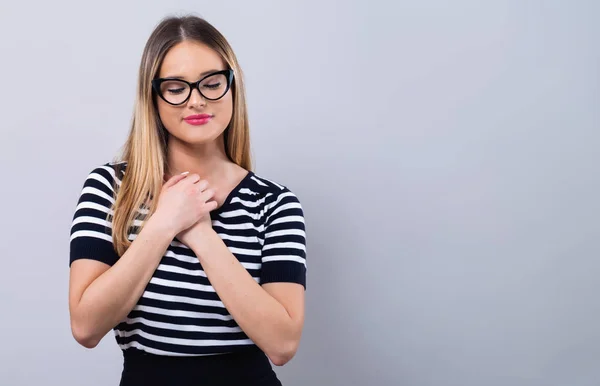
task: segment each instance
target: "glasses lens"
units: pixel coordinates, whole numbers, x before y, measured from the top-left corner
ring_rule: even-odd
[[[217,99],[222,97],[227,91],[227,77],[223,74],[216,74],[206,78],[201,82],[199,86],[202,93],[206,98],[211,99]]]
[[[185,101],[189,94],[189,85],[184,82],[179,81],[175,80],[170,80],[168,81],[162,82],[160,86],[161,94],[168,102],[175,104],[179,104]]]

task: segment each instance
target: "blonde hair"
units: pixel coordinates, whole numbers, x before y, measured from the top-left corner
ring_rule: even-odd
[[[231,89],[233,100],[232,118],[224,133],[225,151],[230,160],[248,171],[252,169],[250,151],[249,128],[244,86],[241,70],[233,50],[223,35],[213,26],[205,20],[196,16],[172,17],[164,19],[158,24],[148,39],[142,55],[139,71],[136,97],[130,133],[124,145],[119,161],[126,162],[126,171],[116,170],[123,177],[120,186],[115,186],[115,203],[113,207],[114,214],[108,218],[112,221],[112,233],[113,243],[118,254],[122,255],[131,244],[129,237],[130,233],[139,233],[145,220],[155,212],[158,200],[153,198],[158,197],[162,188],[164,175],[167,168],[166,161],[168,132],[163,127],[157,109],[151,82],[158,74],[162,63],[169,49],[183,41],[196,41],[206,45],[218,53],[234,72],[234,80]]]

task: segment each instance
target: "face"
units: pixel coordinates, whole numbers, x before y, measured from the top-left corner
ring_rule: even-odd
[[[203,97],[195,87],[186,103],[174,105],[168,103],[160,97],[156,97],[159,116],[164,126],[170,134],[175,139],[191,145],[201,145],[210,143],[219,138],[228,125],[232,117],[233,105],[232,92],[230,88],[223,97],[217,100],[209,100],[219,97],[226,88],[227,84],[226,75],[218,75],[205,78],[198,87],[207,98]],[[164,59],[158,77],[163,78],[177,78],[192,83],[200,80],[212,73],[228,69],[220,55],[206,45],[192,41],[183,41],[170,49]],[[177,103],[185,98],[189,92],[189,88],[182,83],[165,81],[161,84],[160,88],[163,95],[171,102]]]

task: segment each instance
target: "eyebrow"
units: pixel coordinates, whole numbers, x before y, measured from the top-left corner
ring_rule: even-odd
[[[213,69],[205,71],[201,73],[200,72],[200,77],[197,79],[199,79],[209,74],[220,71],[224,71],[223,70]],[[182,79],[182,80],[186,77],[179,75],[175,75],[171,76],[166,76],[163,78],[169,78]]]

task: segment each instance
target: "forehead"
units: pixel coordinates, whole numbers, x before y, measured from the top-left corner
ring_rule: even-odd
[[[177,44],[168,51],[164,59],[159,72],[159,77],[180,77],[192,81],[198,79],[203,72],[214,70],[222,70],[226,69],[225,62],[217,52],[204,44],[193,41],[184,41]]]

